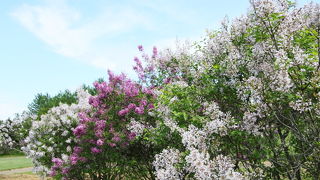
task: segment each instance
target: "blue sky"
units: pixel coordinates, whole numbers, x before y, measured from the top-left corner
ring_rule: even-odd
[[[131,67],[133,57],[139,55],[136,46],[142,44],[148,51],[154,46],[161,48],[172,47],[176,40],[196,40],[205,34],[205,30],[217,29],[221,21],[226,15],[231,18],[245,14],[249,6],[249,0],[140,0],[30,0],[26,1],[20,0],[0,0],[0,114],[0,120],[25,110],[37,93],[48,93],[53,95],[64,89],[74,90],[83,84],[90,84],[99,77],[106,77],[106,70],[110,69],[116,72],[125,72],[132,75]],[[310,0],[298,0],[298,3],[303,4]]]

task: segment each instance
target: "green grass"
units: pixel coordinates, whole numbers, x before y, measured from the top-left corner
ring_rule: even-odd
[[[1,153],[0,156],[1,157],[10,155],[13,156],[11,155],[19,156],[23,156],[24,154],[21,150],[13,149],[11,149],[11,150],[5,153],[3,152],[0,152]]]
[[[31,160],[26,158],[25,156],[16,156],[9,155],[5,156],[1,156],[0,159],[0,171],[14,169],[29,167],[31,167],[33,166]]]

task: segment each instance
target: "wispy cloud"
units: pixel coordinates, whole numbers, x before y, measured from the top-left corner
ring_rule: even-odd
[[[72,8],[64,1],[47,1],[47,3],[43,5],[30,5],[24,4],[12,12],[12,16],[18,20],[22,25],[56,52],[67,57],[85,62],[100,68],[121,68],[122,61],[118,59],[126,59],[128,62],[128,57],[124,55],[122,51],[127,48],[125,43],[105,43],[101,46],[97,41],[102,38],[106,39],[115,37],[139,27],[149,28],[150,24],[150,20],[136,10],[129,7],[106,7],[104,11],[100,13],[89,21],[83,22],[82,14],[77,10]]]

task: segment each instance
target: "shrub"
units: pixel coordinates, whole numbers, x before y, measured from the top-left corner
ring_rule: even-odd
[[[25,140],[26,145],[22,148],[25,153],[31,158],[35,167],[34,171],[44,176],[50,173],[50,169],[54,166],[54,162],[52,162],[52,159],[61,159],[64,161],[69,161],[69,157],[76,143],[76,139],[72,132],[72,130],[76,127],[79,120],[78,117],[78,113],[87,110],[91,108],[88,101],[90,94],[81,89],[77,91],[77,97],[78,101],[77,104],[73,104],[69,105],[60,103],[60,105],[56,107],[50,108],[46,114],[41,115],[40,120],[36,120],[37,116],[33,121],[32,126],[28,135]]]
[[[247,15],[238,18],[229,23],[224,21],[220,30],[208,33],[207,38],[193,46],[179,49],[173,52],[169,50],[158,54],[155,58],[146,58],[147,66],[152,68],[140,68],[146,78],[150,78],[144,81],[158,84],[163,80],[163,84],[170,83],[161,90],[162,94],[156,103],[159,119],[164,127],[158,129],[170,129],[169,139],[160,141],[175,141],[176,145],[167,147],[169,152],[175,156],[180,153],[181,158],[175,166],[169,161],[166,168],[161,165],[156,166],[160,172],[156,173],[159,179],[167,179],[172,172],[177,172],[179,177],[184,176],[199,179],[204,179],[200,172],[211,174],[208,178],[219,178],[220,174],[215,165],[219,162],[232,162],[224,172],[238,171],[246,178],[285,179],[298,179],[311,178],[318,179],[320,170],[318,165],[319,145],[319,74],[320,60],[319,51],[320,8],[318,4],[311,3],[301,8],[296,8],[294,4],[285,0],[259,0],[251,2],[251,8]],[[190,159],[191,154],[201,158],[202,169],[194,166]],[[178,88],[173,84],[182,84]],[[173,173],[172,178],[177,177]],[[172,171],[173,166],[176,170]]]
[[[143,135],[144,128],[154,123],[153,119],[148,115],[148,111],[153,108],[153,100],[154,96],[151,89],[146,88],[126,78],[124,74],[119,75],[115,75],[109,71],[109,82],[95,82],[94,86],[97,92],[97,96],[90,96],[89,102],[93,108],[87,111],[83,111],[79,113],[79,124],[73,130],[73,134],[76,138],[76,145],[73,149],[72,153],[69,157],[70,161],[64,163],[58,164],[52,168],[52,175],[57,173],[61,176],[73,178],[80,174],[77,178],[84,178],[84,174],[88,174],[93,179],[136,178],[134,179],[148,178],[152,169],[152,160],[153,156],[149,156],[148,147],[136,138]],[[64,173],[64,169],[68,169],[68,173]]]
[[[16,114],[16,116],[12,119],[8,118],[7,120],[1,121],[0,122],[0,154],[17,154],[21,153],[20,149],[24,144],[23,139],[27,136],[28,130],[31,124],[31,119],[27,112],[23,112],[22,114]]]

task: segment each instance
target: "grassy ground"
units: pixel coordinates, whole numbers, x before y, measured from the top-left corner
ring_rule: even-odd
[[[0,171],[8,170],[13,169],[23,168],[28,167],[32,167],[32,163],[30,159],[28,159],[24,156],[9,155],[7,156],[1,156],[0,159]]]
[[[33,166],[31,160],[26,158],[23,154],[14,154],[12,155],[1,155],[0,158],[0,171],[4,171],[14,169],[24,168]],[[17,173],[9,174],[0,174],[0,180],[40,180],[39,176],[38,176],[30,171],[30,172]]]

